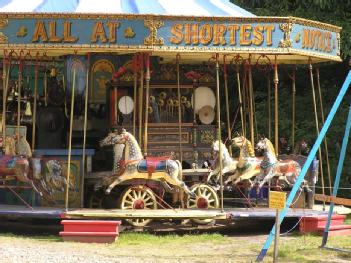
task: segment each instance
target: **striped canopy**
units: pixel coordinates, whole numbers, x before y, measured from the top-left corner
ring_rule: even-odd
[[[200,16],[219,16],[242,17],[251,17],[255,15],[233,4],[228,0],[96,0],[0,0],[0,13],[25,12],[70,13],[106,13],[119,14],[148,14],[171,15]]]

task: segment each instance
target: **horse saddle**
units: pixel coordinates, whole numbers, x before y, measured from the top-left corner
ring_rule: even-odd
[[[169,160],[169,157],[167,156],[163,157],[146,157],[146,159],[142,159],[138,164],[138,171],[142,173],[146,173],[146,172],[151,176],[153,172],[165,171],[165,170],[167,167],[167,160]]]

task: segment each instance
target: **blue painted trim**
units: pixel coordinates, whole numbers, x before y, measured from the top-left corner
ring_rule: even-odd
[[[230,16],[230,14],[226,12],[222,9],[218,7],[212,3],[208,0],[207,1],[199,0],[195,0],[196,3],[207,11],[212,15],[225,16]]]
[[[336,175],[334,183],[333,192],[332,196],[336,197],[338,190],[342,171],[348,143],[349,135],[350,135],[351,123],[351,104],[350,104],[348,116],[344,135],[338,163]],[[328,215],[328,219],[324,230],[322,243],[322,247],[326,245],[328,237],[330,226],[332,214],[333,214],[334,205],[333,201],[332,203],[331,201]]]
[[[38,150],[34,150],[33,155],[42,156],[67,156],[68,154],[68,150],[66,149],[36,149]],[[81,149],[72,149],[71,151],[71,155],[75,156],[79,156],[83,155],[83,150]],[[93,155],[95,154],[95,150],[93,149],[86,149],[86,155],[88,156]]]
[[[279,223],[281,223],[287,213],[290,206],[304,178],[306,174],[308,169],[312,162],[320,146],[325,135],[328,130],[333,119],[339,107],[344,96],[348,89],[351,82],[351,70],[350,70],[336,99],[326,120],[314,145],[311,150],[305,163],[287,199],[286,204],[284,208],[280,213],[279,219]],[[275,225],[269,234],[265,243],[260,253],[256,259],[257,262],[262,261],[274,238],[275,232]]]

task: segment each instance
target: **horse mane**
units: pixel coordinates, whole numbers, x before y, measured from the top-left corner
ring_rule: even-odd
[[[250,157],[255,157],[255,153],[253,147],[251,143],[247,138],[246,140],[245,138],[247,147]]]
[[[266,143],[268,151],[271,152],[276,156],[275,150],[273,145],[271,141],[270,140],[266,138]]]

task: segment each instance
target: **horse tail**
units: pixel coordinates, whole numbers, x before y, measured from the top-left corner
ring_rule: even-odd
[[[180,161],[179,160],[175,160],[176,164],[177,162],[178,168],[178,177],[181,181],[182,179],[182,166]]]

